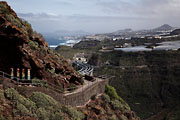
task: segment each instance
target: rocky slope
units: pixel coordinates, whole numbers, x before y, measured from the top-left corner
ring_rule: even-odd
[[[40,34],[38,34],[32,30],[31,25],[26,21],[20,19],[12,9],[8,6],[6,2],[0,2],[0,70],[5,72],[10,73],[10,68],[30,68],[32,71],[32,77],[42,79],[40,80],[45,80],[63,87],[67,87],[73,84],[83,84],[83,81],[81,77],[68,63],[63,57],[48,48],[48,45]],[[5,80],[4,78],[0,78],[0,119],[21,120],[91,120],[89,119],[98,120],[140,120],[130,109],[126,102],[119,97],[116,92],[115,89],[109,86],[106,87],[106,93],[101,96],[97,97],[92,97],[92,100],[85,106],[78,108],[74,108],[70,106],[66,106],[62,105],[51,97],[43,93],[39,92],[34,92],[29,96],[24,94],[28,87],[33,87],[31,86],[17,86],[13,85],[9,87],[6,86],[4,81],[11,84],[9,79]]]
[[[87,120],[140,120],[140,118],[136,116],[136,114],[132,111],[131,110],[129,106],[122,98],[117,95],[116,90],[112,87],[108,85],[106,87],[105,93],[97,97],[92,97],[92,101],[85,106],[79,109],[85,114]]]
[[[32,78],[36,78],[49,81],[49,82],[63,86],[68,87],[69,83],[77,84],[81,84],[84,82],[81,78],[68,63],[64,58],[50,49],[49,50],[48,45],[45,41],[43,37],[39,34],[33,31],[30,24],[26,21],[25,20],[21,20],[17,15],[10,7],[6,2],[0,2],[0,70],[5,72],[10,73],[10,68],[27,68],[31,69]]]
[[[0,119],[2,120],[6,119],[11,120],[140,120],[133,111],[131,111],[129,107],[117,94],[115,90],[115,89],[110,86],[106,86],[106,90],[104,94],[96,97],[96,96],[92,97],[92,99],[87,105],[80,107],[77,108],[69,106],[62,105],[55,100],[51,97],[43,93],[39,92],[34,92],[29,96],[24,95],[24,91],[26,91],[27,87],[6,88],[4,89],[2,84],[1,83],[2,78],[0,78]]]

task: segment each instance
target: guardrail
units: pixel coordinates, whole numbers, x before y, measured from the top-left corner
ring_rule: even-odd
[[[14,77],[13,76],[14,79],[11,78],[11,75],[8,74],[2,71],[0,71],[0,76],[4,78],[7,78],[16,83],[18,83],[19,79],[20,78]],[[16,80],[15,81],[15,79],[16,79]]]
[[[41,83],[32,83],[32,80],[22,79],[16,77],[12,77],[12,76],[2,71],[0,71],[0,75],[1,77],[10,79],[12,82],[18,85],[29,85],[36,86],[40,86],[43,84]],[[52,89],[57,92],[62,93],[65,91],[61,89],[63,88],[61,88],[58,86],[46,81],[45,83],[46,83],[49,85],[46,87]]]
[[[47,86],[42,86],[43,83],[33,83],[32,80],[26,80],[22,81],[24,80],[16,77],[13,77],[13,80],[12,77],[12,76],[2,71],[0,71],[0,76],[4,78],[6,78],[12,81],[14,84],[19,85],[25,85],[29,86],[30,85],[34,86],[45,87],[53,90],[59,93],[67,93],[67,91],[72,92],[78,88],[78,87],[63,88],[60,87],[47,81],[43,84],[46,84],[47,82]],[[90,66],[89,64],[89,66],[90,68],[87,69],[91,69],[89,71],[89,72],[93,71],[93,67],[92,69]],[[24,81],[29,81],[28,83]],[[89,82],[88,85],[89,87]],[[85,71],[84,73],[86,73]]]

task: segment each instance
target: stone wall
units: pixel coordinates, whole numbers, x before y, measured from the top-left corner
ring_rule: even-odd
[[[64,96],[65,105],[77,106],[81,106],[85,104],[90,100],[93,95],[97,95],[103,93],[105,90],[105,85],[108,84],[108,80],[104,80],[104,81],[97,82],[97,83],[88,88],[83,90],[82,92],[66,96]]]
[[[108,84],[108,80],[104,80],[100,81],[85,89],[84,89],[80,92],[74,94],[70,94],[65,96],[64,94],[59,93],[47,88],[39,87],[32,87],[26,86],[28,87],[21,86],[17,86],[12,83],[9,82],[11,81],[7,81],[7,80],[3,82],[3,86],[6,88],[10,88],[12,87],[16,89],[21,89],[21,87],[24,91],[25,89],[25,93],[24,93],[27,97],[31,95],[34,92],[41,92],[46,94],[54,98],[55,100],[60,102],[61,104],[75,106],[80,106],[84,105],[90,100],[93,95],[97,95],[103,93],[105,89],[105,85]]]

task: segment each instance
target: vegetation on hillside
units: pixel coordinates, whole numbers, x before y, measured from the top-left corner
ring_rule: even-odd
[[[32,83],[40,83],[40,86],[44,87],[42,91],[46,89],[48,83],[38,80],[41,79],[50,82],[57,85],[62,88],[75,86],[76,85],[82,85],[84,81],[83,82],[82,76],[79,75],[64,58],[57,53],[50,49],[49,49],[47,44],[44,40],[41,35],[33,31],[30,24],[26,21],[22,20],[18,18],[15,12],[8,6],[6,2],[0,2],[0,17],[3,21],[1,27],[1,33],[0,37],[2,40],[3,45],[9,45],[10,42],[10,48],[4,50],[13,56],[8,56],[2,52],[3,54],[0,56],[2,60],[1,63],[1,67],[9,70],[9,66],[16,68],[22,67],[23,68],[31,68],[31,72],[33,80]],[[117,94],[113,87],[107,86],[106,90],[107,94],[105,94],[108,102],[103,104],[103,100],[100,97],[99,102],[95,97],[86,107],[85,105],[85,110],[89,108],[92,112],[93,115],[94,111],[96,113],[92,116],[85,113],[83,108],[79,108],[79,109],[69,106],[62,105],[57,101],[48,95],[41,92],[32,92],[30,91],[26,94],[28,88],[34,88],[39,86],[16,86],[11,83],[4,85],[9,80],[1,82],[4,84],[0,84],[0,119],[25,119],[52,120],[90,120],[87,118],[96,117],[98,119],[97,115],[101,113],[101,107],[104,111],[104,113],[108,113],[105,117],[109,119],[131,119],[138,120],[135,114],[131,111],[129,107]],[[96,105],[91,106],[91,102],[102,105],[100,107]],[[11,29],[7,31],[6,28]],[[47,89],[48,93],[51,91]],[[54,94],[57,91],[53,91]]]
[[[108,85],[106,87],[106,91],[103,95],[99,97],[95,97],[92,101],[85,106],[78,108],[78,109],[74,107],[61,105],[58,101],[55,100],[51,97],[43,93],[39,92],[34,92],[29,95],[31,96],[26,97],[22,94],[13,88],[8,88],[4,90],[0,88],[0,118],[1,120],[8,119],[32,119],[37,120],[35,119],[44,120],[95,120],[93,119],[102,120],[116,120],[120,119],[124,120],[128,119],[139,120],[139,119],[130,109],[126,102],[119,97],[116,92],[114,88]],[[20,88],[17,89],[22,92]],[[26,89],[28,88],[23,88]]]
[[[134,112],[130,112],[130,108],[126,102],[120,97],[117,94],[115,89],[111,86],[107,85],[106,88],[105,93],[99,97],[96,97],[96,100],[91,101],[89,104],[82,108],[81,109],[86,116],[87,118],[85,119],[90,120],[127,120],[131,119],[138,120],[141,118],[135,117],[136,116]]]
[[[72,51],[78,49],[83,51],[89,50],[91,58],[90,58],[88,63],[92,65],[96,66],[94,73],[95,77],[99,75],[117,76],[111,80],[110,83],[117,91],[118,95],[125,99],[129,104],[133,110],[137,112],[138,116],[145,118],[149,117],[159,112],[165,108],[171,109],[173,107],[179,104],[180,97],[178,94],[180,90],[179,89],[180,84],[179,79],[180,75],[179,71],[180,67],[179,61],[180,57],[180,51],[163,51],[141,52],[124,52],[120,51],[104,52],[99,51],[102,46],[110,46],[121,45],[125,43],[132,43],[132,45],[142,45],[146,43],[152,42],[153,44],[158,43],[164,41],[176,41],[180,38],[176,37],[174,38],[160,39],[156,39],[150,40],[143,38],[144,39],[133,38],[133,40],[119,40],[115,41],[109,40],[105,40],[100,42],[94,41],[82,41],[69,50]],[[63,50],[60,52],[64,52]]]
[[[110,76],[117,76],[111,80],[110,84],[116,88],[118,94],[126,100],[134,111],[136,111],[139,116],[143,118],[146,118],[150,116],[159,112],[165,108],[171,109],[173,107],[179,104],[180,97],[178,94],[180,91],[179,87],[180,85],[179,79],[180,75],[179,71],[180,67],[179,61],[180,55],[179,51],[156,51],[152,52],[145,52],[131,53],[115,52],[98,54],[101,61],[102,65],[101,67],[95,69],[95,75],[102,75],[106,74]],[[110,61],[108,65],[104,64],[105,61]],[[98,61],[97,59],[93,61]]]
[[[75,54],[79,53],[83,53],[84,51],[85,50],[78,49],[74,49],[70,46],[59,46],[54,50],[57,52],[67,59],[71,59],[72,60],[75,55]]]
[[[59,54],[53,50],[48,47],[48,43],[46,42],[45,41],[42,35],[35,32],[27,21],[20,19],[15,12],[7,3],[8,2],[2,2],[1,0],[0,5],[0,15],[1,23],[0,27],[1,31],[0,30],[1,48],[1,52],[0,56],[1,60],[0,69],[5,72],[7,73],[11,72],[9,71],[10,67],[14,68],[18,68],[31,69],[31,78],[35,78],[48,81],[49,83],[59,85],[60,89],[67,88],[71,85],[78,86],[76,85],[81,85],[83,84],[83,80],[79,73],[74,70],[71,64],[69,64],[67,60]],[[4,50],[3,46],[9,46],[9,48],[5,49]],[[3,54],[5,53],[2,51],[7,51],[7,54]],[[7,55],[11,54],[11,56]]]
[[[79,111],[75,108],[68,106],[68,107],[60,105],[60,103],[59,103],[51,97],[43,93],[39,92],[35,92],[28,98],[25,97],[20,94],[13,88],[9,88],[5,90],[0,90],[0,103],[1,101],[0,109],[1,107],[0,116],[1,114],[0,118],[8,119],[9,118],[13,119],[16,118],[28,118],[28,117],[41,120],[64,120],[68,118],[72,120],[81,120],[85,117],[84,114]],[[5,112],[8,112],[8,115],[5,114]]]
[[[10,7],[8,6],[7,5],[5,2],[1,2],[0,5],[0,14],[4,14],[2,15],[7,19],[5,20],[9,20],[7,21],[14,25],[18,28],[20,28],[22,32],[26,35],[29,35],[27,34],[32,35],[34,33],[31,26],[26,20],[22,20],[18,18],[16,14],[12,14],[10,10]]]

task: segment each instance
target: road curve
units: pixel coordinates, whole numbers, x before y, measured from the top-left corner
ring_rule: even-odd
[[[84,63],[80,63],[76,61],[74,63],[73,61],[73,66],[76,67],[78,72],[83,75],[91,75],[92,77],[93,73],[94,67],[88,64]]]

